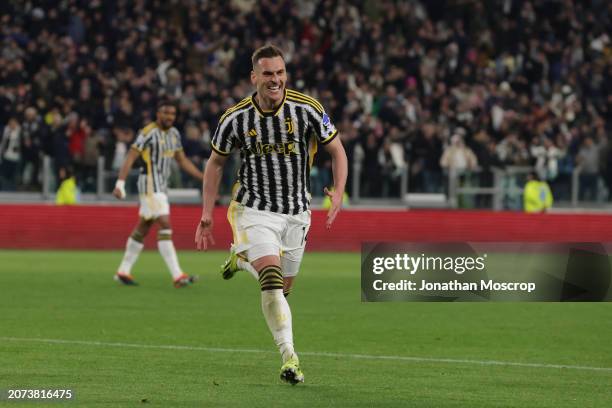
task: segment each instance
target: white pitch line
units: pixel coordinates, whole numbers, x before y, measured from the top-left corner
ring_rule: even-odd
[[[421,357],[376,355],[354,354],[319,352],[314,352],[300,351],[300,355],[320,357],[343,358],[371,360],[384,360],[418,362],[461,364],[496,366],[505,366],[554,369],[566,369],[594,371],[612,372],[612,367],[601,367],[555,364],[514,362],[506,361],[461,359]],[[251,353],[278,354],[274,351],[257,349],[229,348],[224,348],[193,346],[169,345],[153,345],[130,343],[72,340],[54,339],[32,338],[0,337],[0,341],[33,342],[51,344],[83,345],[92,346],[149,349],[201,351],[209,352],[228,353]]]

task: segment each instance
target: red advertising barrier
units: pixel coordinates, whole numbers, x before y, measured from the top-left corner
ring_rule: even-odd
[[[330,231],[325,229],[325,211],[313,211],[312,224],[308,237],[308,248],[312,250],[333,251],[359,251],[361,241],[405,241],[428,242],[469,241],[506,242],[510,241],[545,242],[612,242],[612,214],[526,214],[515,212],[406,210],[390,211],[357,210],[342,210]],[[124,247],[127,238],[137,222],[137,206],[100,205],[62,206],[46,205],[6,204],[0,206],[0,248],[35,249],[119,249]],[[173,206],[171,216],[176,248],[183,250],[194,249],[194,232],[202,210],[197,206]],[[214,213],[216,249],[228,249],[231,239],[231,231],[227,221],[225,208],[217,208]],[[151,233],[146,241],[147,247],[155,248],[155,233]]]

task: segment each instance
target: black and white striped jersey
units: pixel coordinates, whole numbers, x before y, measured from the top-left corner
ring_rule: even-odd
[[[182,150],[181,137],[177,129],[173,127],[165,131],[158,127],[156,122],[152,122],[140,131],[132,147],[139,151],[144,164],[141,168],[141,173],[138,179],[138,190],[140,195],[156,193],[166,192],[167,188],[167,181],[171,171],[171,163],[174,159],[176,152]]]
[[[310,202],[310,168],[319,143],[327,144],[335,138],[337,131],[321,104],[315,99],[299,92],[287,89],[282,103],[273,111],[264,111],[257,105],[255,94],[246,98],[225,112],[221,117],[211,142],[213,150],[221,155],[228,156],[234,147],[240,149],[241,163],[233,198],[247,207],[284,214],[298,214],[308,209]]]

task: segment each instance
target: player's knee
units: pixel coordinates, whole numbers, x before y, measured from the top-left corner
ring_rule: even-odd
[[[283,290],[283,294],[286,298],[287,297],[290,295],[292,291],[293,277],[284,277]]]
[[[270,265],[261,269],[259,273],[259,281],[262,291],[277,290],[283,290],[283,279],[282,272],[280,267],[276,265]]]
[[[143,243],[145,234],[144,234],[140,231],[137,229],[135,230],[134,230],[130,236],[133,240],[139,242],[139,243]]]
[[[160,216],[157,220],[160,229],[170,229],[171,227],[169,217],[165,216]]]
[[[170,229],[160,229],[158,232],[157,237],[158,241],[167,240],[171,240],[172,238],[172,230]]]

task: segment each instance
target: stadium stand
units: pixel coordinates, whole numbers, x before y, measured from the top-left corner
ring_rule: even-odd
[[[612,161],[609,141],[612,121],[612,3],[605,1],[547,0],[543,1],[497,0],[484,2],[451,0],[409,1],[186,1],[56,1],[2,2],[0,70],[1,190],[40,191],[43,154],[52,157],[54,172],[73,166],[83,192],[95,191],[97,157],[104,156],[107,170],[117,169],[136,130],[152,118],[155,101],[162,97],[174,99],[180,104],[179,128],[183,131],[188,156],[200,163],[209,155],[208,140],[221,112],[252,91],[248,79],[251,51],[265,42],[276,43],[286,51],[291,86],[319,98],[339,127],[351,161],[361,163],[359,186],[362,196],[379,197],[398,195],[403,171],[408,173],[410,192],[442,193],[447,172],[472,170],[477,174],[462,181],[462,185],[492,186],[494,169],[525,165],[534,166],[540,177],[551,185],[556,202],[570,199],[570,184],[579,167],[580,199],[595,201],[612,200]],[[325,185],[330,178],[329,158],[322,154],[314,161],[313,185]],[[477,198],[470,206],[489,206],[487,199]],[[177,179],[176,187],[193,187],[185,180]]]

